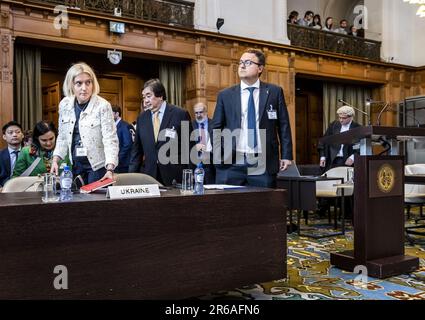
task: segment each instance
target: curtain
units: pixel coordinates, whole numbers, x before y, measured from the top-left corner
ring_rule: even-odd
[[[366,99],[372,99],[372,90],[367,87],[348,85],[325,82],[323,89],[323,127],[325,131],[329,124],[335,120],[337,116],[336,112],[343,104],[338,100],[341,99],[356,108],[369,114],[370,117],[370,110],[367,110],[366,105]],[[354,120],[360,124],[364,125],[368,124],[368,117],[357,110],[355,110],[355,116]]]
[[[42,93],[41,70],[41,52],[39,48],[23,45],[16,45],[14,55],[14,80],[15,84],[14,89],[14,108],[15,120],[19,122],[25,130],[32,129],[37,122],[42,120]]]
[[[159,66],[159,79],[163,84],[166,90],[167,98],[168,103],[183,107],[183,85],[184,81],[183,76],[183,67],[180,63],[161,62]]]

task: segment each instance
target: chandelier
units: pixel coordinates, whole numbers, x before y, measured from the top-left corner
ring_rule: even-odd
[[[417,15],[422,18],[423,17],[425,17],[425,0],[404,0],[402,1],[407,2],[411,4],[416,4],[420,5],[416,14]]]

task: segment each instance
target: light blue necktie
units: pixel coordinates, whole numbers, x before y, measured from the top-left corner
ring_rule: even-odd
[[[256,116],[254,98],[253,93],[256,88],[254,87],[250,87],[246,88],[250,93],[248,101],[248,146],[253,149],[257,146],[257,142],[256,123]]]
[[[11,161],[11,177],[13,174],[14,168],[16,164],[20,151],[21,150],[16,150],[11,153],[15,156],[14,157],[13,161]]]

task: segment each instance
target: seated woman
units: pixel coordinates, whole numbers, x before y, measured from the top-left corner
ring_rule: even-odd
[[[53,151],[56,145],[57,130],[52,122],[40,121],[34,127],[32,139],[33,141],[31,145],[23,148],[19,154],[13,173],[13,177],[26,176],[36,176],[40,174],[48,173],[50,172],[53,155]],[[65,161],[62,161],[61,166],[70,165],[69,159],[65,157]]]

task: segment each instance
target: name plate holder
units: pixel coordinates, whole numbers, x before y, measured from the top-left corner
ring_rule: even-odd
[[[112,199],[110,200],[125,199],[143,198],[150,197],[160,197],[160,192],[158,184],[150,184],[146,185],[138,185],[116,186],[109,186],[107,192],[106,197]]]

